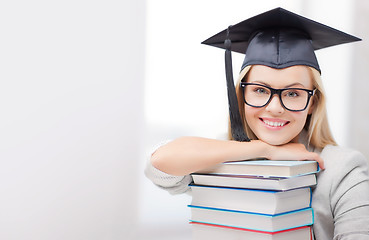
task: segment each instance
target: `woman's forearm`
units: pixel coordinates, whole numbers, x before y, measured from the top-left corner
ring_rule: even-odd
[[[151,160],[153,166],[158,169],[166,173],[173,175],[181,176],[227,161],[233,161],[250,159],[258,157],[268,157],[268,145],[262,141],[256,140],[249,142],[243,142],[219,140],[196,137],[181,137],[161,147],[152,155]]]
[[[319,154],[308,151],[303,144],[297,143],[290,143],[276,146],[268,144],[260,140],[253,140],[249,142],[243,142],[220,140],[196,137],[181,137],[159,148],[151,157],[151,162],[154,167],[170,175],[183,176],[214,165],[228,161],[237,161],[258,158],[266,158],[272,160],[314,160],[318,162],[321,169],[324,169],[324,163]]]

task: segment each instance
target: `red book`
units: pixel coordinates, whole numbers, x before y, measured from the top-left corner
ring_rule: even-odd
[[[211,224],[192,222],[189,223],[193,225],[192,226],[193,240],[205,240],[209,239],[216,240],[225,240],[223,239],[232,240],[244,239],[261,240],[311,240],[312,238],[311,228],[308,226],[300,227],[281,231],[275,232],[267,232],[240,228],[223,226]]]

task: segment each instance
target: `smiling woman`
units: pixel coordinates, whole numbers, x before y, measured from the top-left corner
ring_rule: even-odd
[[[230,117],[229,140],[223,140],[193,137],[181,137],[156,149],[146,167],[146,175],[157,185],[173,193],[181,193],[189,191],[188,185],[192,180],[190,173],[228,161],[235,161],[262,157],[272,160],[316,160],[324,171],[316,175],[318,183],[312,195],[312,204],[315,214],[315,223],[313,227],[316,240],[335,239],[369,239],[369,177],[367,160],[357,151],[337,146],[328,127],[325,98],[320,75],[320,68],[315,55],[315,50],[341,44],[361,40],[355,37],[280,8],[277,8],[241,22],[207,39],[202,43],[226,49],[226,58],[227,85],[230,109]],[[246,54],[236,90],[232,87],[233,83],[230,54],[231,50]]]

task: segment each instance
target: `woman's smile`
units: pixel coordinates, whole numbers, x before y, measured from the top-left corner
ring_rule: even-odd
[[[274,130],[280,130],[284,128],[285,126],[289,124],[289,121],[287,121],[280,119],[270,118],[266,118],[262,117],[264,118],[259,118],[264,125],[269,129]]]

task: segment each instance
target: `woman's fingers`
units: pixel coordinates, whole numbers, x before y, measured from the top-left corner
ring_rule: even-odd
[[[320,168],[320,169],[324,169],[324,162],[323,160],[318,153],[308,151],[303,144],[297,143],[290,143],[286,144],[277,146],[273,146],[272,150],[271,150],[269,159],[274,160],[313,160],[317,162]]]

